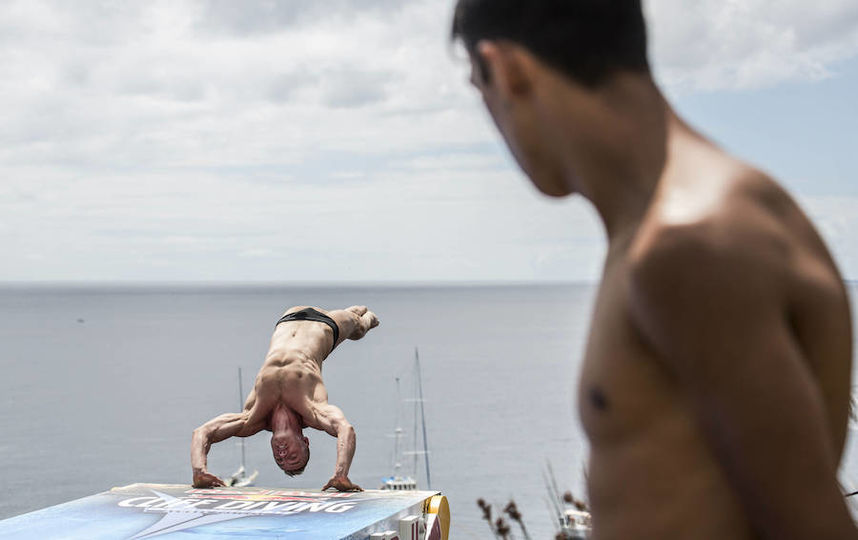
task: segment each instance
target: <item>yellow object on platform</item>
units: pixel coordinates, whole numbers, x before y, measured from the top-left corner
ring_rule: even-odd
[[[429,516],[435,515],[440,526],[441,536],[441,540],[448,540],[451,520],[449,504],[447,498],[442,495],[436,495],[428,498],[423,512]]]

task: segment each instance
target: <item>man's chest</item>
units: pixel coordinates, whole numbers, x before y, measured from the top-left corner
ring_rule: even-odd
[[[592,442],[627,436],[646,426],[654,414],[668,406],[673,406],[675,399],[675,386],[658,359],[640,336],[630,316],[627,277],[620,266],[607,270],[600,288],[592,318],[579,385],[579,412],[586,431]]]

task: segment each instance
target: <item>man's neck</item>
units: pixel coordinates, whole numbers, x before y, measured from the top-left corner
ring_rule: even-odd
[[[603,222],[612,249],[629,241],[644,218],[655,193],[666,162],[668,140],[673,130],[675,116],[658,89],[649,77],[635,74],[620,74],[596,92],[590,95],[589,102],[585,107],[570,108],[567,115],[557,115],[566,127],[561,127],[555,140],[555,151],[564,162],[563,167],[568,185],[593,203]],[[568,99],[567,103],[581,103],[580,99]]]
[[[274,409],[271,415],[271,430],[274,436],[280,436],[289,434],[297,431],[301,431],[302,425],[300,417],[293,411],[284,405],[278,404]]]

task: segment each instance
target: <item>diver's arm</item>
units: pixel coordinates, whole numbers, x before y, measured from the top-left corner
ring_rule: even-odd
[[[211,420],[194,430],[192,437],[191,452],[191,461],[193,473],[193,487],[201,488],[221,486],[225,485],[222,480],[207,471],[207,456],[212,444],[234,436],[250,436],[260,430],[249,430],[249,412],[245,411],[241,413],[229,413],[221,415]]]
[[[338,407],[329,404],[319,405],[315,415],[316,423],[313,427],[320,429],[337,438],[337,459],[334,474],[322,489],[324,490],[333,487],[340,491],[363,491],[360,487],[352,483],[348,478],[348,474],[356,448],[356,438],[355,431],[342,412]]]

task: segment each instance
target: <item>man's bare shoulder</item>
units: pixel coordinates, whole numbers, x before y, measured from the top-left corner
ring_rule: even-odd
[[[701,204],[690,195],[688,203],[680,197],[665,197],[671,201],[658,203],[642,226],[629,251],[630,268],[634,276],[650,279],[663,279],[678,271],[696,270],[706,272],[715,269],[733,274],[754,271],[776,271],[812,230],[812,226],[786,192],[774,181],[759,171],[747,168],[736,171],[732,177],[724,179],[718,188],[706,187],[705,203]],[[667,207],[671,204],[694,208],[681,214],[681,219],[676,219],[677,212]]]
[[[660,213],[656,207],[628,251],[629,290],[634,319],[647,325],[651,321],[670,321],[671,328],[678,329],[695,323],[688,310],[701,309],[707,313],[734,313],[736,317],[754,316],[759,318],[785,309],[800,290],[828,293],[832,297],[840,294],[843,285],[835,266],[813,226],[787,192],[765,174],[746,168],[734,177],[726,179],[716,199],[699,213],[681,220],[672,220],[670,213]]]
[[[681,220],[673,219],[674,214],[656,207],[642,227],[628,251],[628,269],[631,299],[638,314],[650,317],[656,312],[715,302],[746,299],[751,295],[765,295],[772,301],[781,293],[788,281],[789,265],[795,242],[790,233],[793,210],[788,195],[775,183],[760,173],[746,171],[726,180],[713,197],[695,213],[686,212]]]
[[[698,276],[714,284],[726,281],[732,283],[753,283],[756,278],[764,279],[766,286],[783,285],[810,275],[838,283],[839,275],[826,247],[810,221],[791,197],[777,182],[759,171],[745,167],[737,169],[733,176],[724,180],[710,202],[695,213],[685,214],[681,220],[672,219],[672,214],[657,207],[642,228],[629,250],[630,272],[634,283],[645,286],[664,281],[674,281],[680,276]]]

